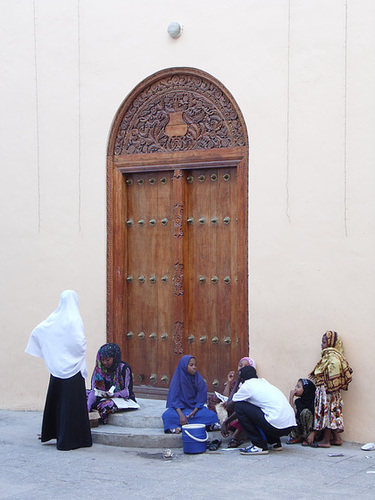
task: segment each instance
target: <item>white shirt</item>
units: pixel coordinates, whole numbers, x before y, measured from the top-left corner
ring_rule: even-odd
[[[295,419],[294,411],[283,393],[277,388],[264,379],[253,378],[245,381],[233,396],[233,402],[244,401],[251,403],[260,408],[263,412],[268,423],[278,429],[282,429],[297,425]]]
[[[78,309],[78,297],[75,291],[69,290],[65,290],[60,297],[60,302],[58,308],[32,331],[26,350],[27,353],[44,359],[46,365],[51,374],[57,378],[66,379],[71,377],[80,372],[85,379],[87,376],[87,367],[85,358],[86,352],[86,342],[83,322]]]

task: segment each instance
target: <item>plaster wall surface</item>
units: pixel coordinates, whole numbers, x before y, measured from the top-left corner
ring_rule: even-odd
[[[97,349],[106,339],[106,149],[111,122],[122,101],[137,84],[152,73],[168,67],[189,66],[209,72],[226,86],[239,104],[246,122],[250,141],[249,228],[250,353],[257,361],[259,374],[288,394],[298,378],[307,375],[319,359],[321,335],[327,330],[337,330],[343,337],[346,356],[355,372],[345,400],[345,440],[374,441],[375,429],[371,363],[374,355],[375,241],[375,94],[375,4],[370,0],[252,0],[234,3],[226,0],[184,1],[73,0],[0,0],[0,121],[0,220],[1,242],[0,321],[7,386],[0,396],[1,409],[42,409],[49,375],[41,360],[24,354],[30,331],[57,307],[61,291],[70,287],[78,292],[88,345],[87,362],[91,373]],[[183,35],[174,41],[167,33],[167,25],[176,19],[184,25]]]

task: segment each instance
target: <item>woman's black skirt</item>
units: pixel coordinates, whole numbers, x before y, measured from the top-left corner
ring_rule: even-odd
[[[92,439],[87,408],[86,399],[85,381],[80,372],[70,378],[66,379],[61,379],[51,375],[46,400],[43,417],[41,441],[44,442],[57,438],[57,449],[62,450],[70,450],[82,447],[88,447],[92,446]]]

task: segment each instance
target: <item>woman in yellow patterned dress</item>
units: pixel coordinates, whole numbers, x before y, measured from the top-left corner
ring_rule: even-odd
[[[322,351],[320,360],[310,374],[310,378],[315,382],[316,390],[314,408],[314,429],[308,437],[307,442],[310,446],[327,448],[332,445],[342,445],[342,440],[339,434],[344,431],[341,390],[347,390],[349,383],[353,380],[351,375],[353,371],[344,357],[344,352],[341,337],[335,331],[327,331],[323,336],[321,345]],[[314,443],[314,437],[319,431],[323,431],[323,437],[321,441]]]

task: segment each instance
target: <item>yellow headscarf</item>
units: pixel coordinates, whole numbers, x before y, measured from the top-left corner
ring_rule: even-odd
[[[316,386],[325,385],[327,393],[331,393],[342,389],[347,391],[349,383],[353,380],[351,375],[353,371],[344,357],[343,344],[340,335],[333,331],[327,331],[325,335],[327,339],[327,347],[322,350],[321,359],[310,374],[315,380]]]

